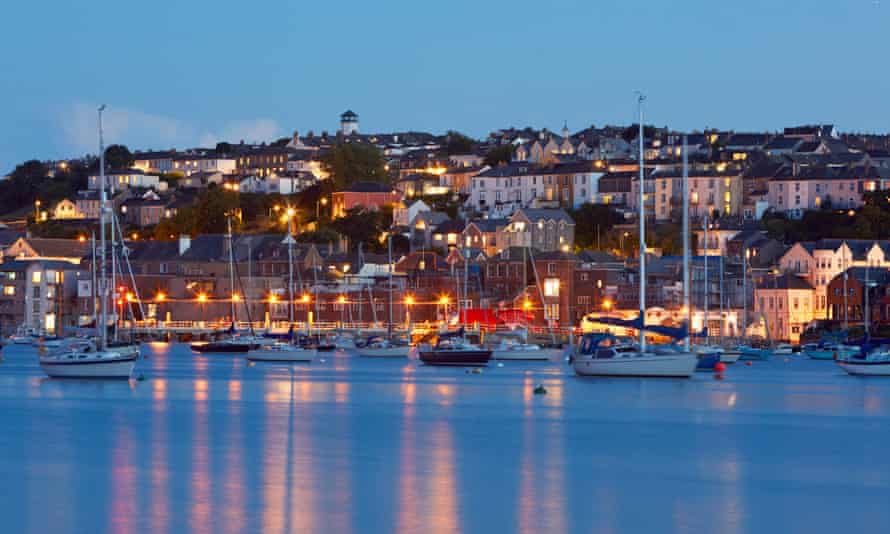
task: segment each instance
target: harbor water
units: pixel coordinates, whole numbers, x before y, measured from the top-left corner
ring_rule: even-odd
[[[44,377],[32,347],[7,346],[0,368],[0,515],[5,533],[265,532],[407,533],[420,532],[623,532],[818,533],[890,531],[890,379],[861,379],[845,375],[833,362],[791,357],[729,366],[722,381],[705,372],[690,380],[579,378],[563,361],[492,364],[478,375],[461,368],[427,368],[414,360],[362,359],[347,352],[321,353],[313,364],[248,364],[242,355],[194,355],[186,345],[145,344],[136,372],[145,380],[117,381],[55,380]],[[547,394],[534,394],[539,383]]]

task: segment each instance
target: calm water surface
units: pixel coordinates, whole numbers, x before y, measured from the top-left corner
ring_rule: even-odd
[[[890,380],[851,378],[830,363],[796,359],[730,366],[724,382],[702,374],[692,380],[578,379],[561,363],[510,363],[470,375],[462,369],[427,368],[408,360],[365,360],[340,351],[310,365],[247,364],[241,356],[225,355],[197,356],[184,345],[146,344],[149,359],[138,363],[144,382],[54,381],[43,377],[31,347],[6,347],[0,369],[0,515],[3,532],[27,533],[246,532],[523,532],[889,532],[890,524]],[[537,382],[546,385],[548,395],[533,395]]]

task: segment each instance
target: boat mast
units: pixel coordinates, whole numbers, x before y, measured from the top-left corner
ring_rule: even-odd
[[[105,163],[104,144],[102,122],[102,114],[107,107],[103,104],[98,109],[99,148],[100,156],[100,204],[99,208],[100,242],[101,289],[101,319],[97,325],[100,330],[100,350],[105,350],[107,347],[107,303],[108,293],[107,272],[105,260],[106,252],[106,235],[105,231],[106,203]]]
[[[849,329],[848,313],[849,309],[848,302],[847,273],[847,269],[846,242],[844,242],[843,245],[844,246],[842,259],[843,265],[843,282],[844,304],[844,331]]]
[[[708,276],[708,248],[709,250],[708,237],[709,215],[706,211],[703,222],[704,234],[704,323],[705,343],[708,343],[710,339],[709,324],[709,291],[710,287]]]
[[[684,340],[684,346],[686,351],[690,351],[690,337],[688,334],[691,314],[690,301],[690,259],[689,254],[690,244],[689,211],[688,170],[688,160],[687,147],[688,139],[686,135],[683,136],[682,159],[682,201],[683,217],[682,221],[683,241],[683,301],[684,321],[686,322],[687,334]]]
[[[865,271],[864,298],[864,317],[863,319],[864,331],[866,338],[868,338],[869,332],[869,322],[870,318],[869,309],[869,293],[870,287],[869,274],[870,260],[867,260]]]
[[[640,351],[644,353],[646,349],[645,330],[645,310],[646,306],[645,302],[646,292],[646,260],[645,255],[646,251],[645,236],[644,173],[644,138],[643,115],[643,103],[646,97],[638,91],[639,131],[639,210],[639,261],[640,265],[639,272],[640,278],[639,301],[640,323]]]
[[[97,317],[97,297],[98,295],[96,265],[96,245],[95,232],[91,232],[91,286],[92,308],[92,315],[95,321]]]
[[[114,297],[117,293],[117,280],[116,273],[117,269],[116,254],[116,229],[114,207],[113,209],[113,201],[109,209],[110,237],[111,271],[111,275],[112,311],[114,319],[113,324],[113,334],[112,338],[114,342],[118,342],[118,323],[121,318],[118,315],[118,311],[117,301]],[[109,192],[113,198],[114,187],[112,182],[109,186]],[[118,295],[118,299],[123,299],[123,295]],[[124,309],[120,306],[121,311]]]
[[[392,249],[392,234],[391,230],[388,234],[388,328],[387,326],[388,339],[392,340],[393,314],[393,299],[392,276],[393,272]]]
[[[234,276],[234,264],[233,245],[234,247],[231,219],[231,214],[227,213],[227,228],[228,232],[227,236],[229,247],[228,245],[230,288],[230,300],[232,324],[235,325],[236,319],[235,295]]]
[[[720,321],[720,331],[719,329],[720,343],[722,344],[724,340],[725,313],[724,308],[724,259],[723,255],[719,255],[719,299]]]
[[[748,249],[746,246],[745,249],[742,253],[742,325],[741,336],[743,340],[748,329],[748,253]]]
[[[292,221],[289,217],[288,222],[288,233],[285,241],[287,245],[288,255],[288,310],[289,328],[294,322],[294,297],[293,274],[293,249],[294,239],[292,233]]]

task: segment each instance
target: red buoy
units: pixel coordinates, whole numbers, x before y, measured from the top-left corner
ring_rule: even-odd
[[[722,362],[717,362],[719,363],[716,363],[714,368],[717,373],[721,373],[725,372],[726,368],[726,364]]]
[[[748,366],[752,366],[753,364],[754,363],[750,361],[746,361],[746,365]]]

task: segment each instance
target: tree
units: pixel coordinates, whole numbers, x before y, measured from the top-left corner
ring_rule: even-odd
[[[630,142],[637,138],[639,134],[639,123],[630,125],[622,132],[622,137],[626,142]],[[644,138],[653,139],[656,133],[656,127],[644,124],[643,129]]]
[[[513,146],[508,144],[506,145],[501,145],[490,150],[485,156],[484,163],[489,166],[494,167],[502,163],[508,163],[512,160],[513,152]]]
[[[215,148],[215,151],[220,154],[231,154],[233,150],[232,145],[227,142],[218,142]]]
[[[471,153],[475,145],[475,141],[471,138],[454,130],[449,130],[446,134],[446,143],[445,150],[448,155],[463,154]]]
[[[577,210],[570,211],[570,215],[575,223],[575,244],[582,248],[593,248],[597,247],[598,235],[603,238],[616,224],[620,224],[623,220],[620,214],[607,205],[593,204],[582,204]]]
[[[384,183],[388,183],[389,181],[382,152],[373,146],[356,143],[342,143],[331,148],[321,159],[325,170],[330,173],[333,181],[337,188],[344,188],[356,182],[365,181]]]
[[[382,212],[372,211],[357,207],[347,211],[345,216],[332,221],[330,226],[333,230],[349,239],[351,248],[355,248],[360,243],[365,244],[365,250],[379,250],[383,248],[378,238],[388,225]]]
[[[124,145],[119,145],[115,144],[106,148],[105,155],[106,168],[111,169],[127,169],[131,167],[135,161],[134,157],[128,148]]]

